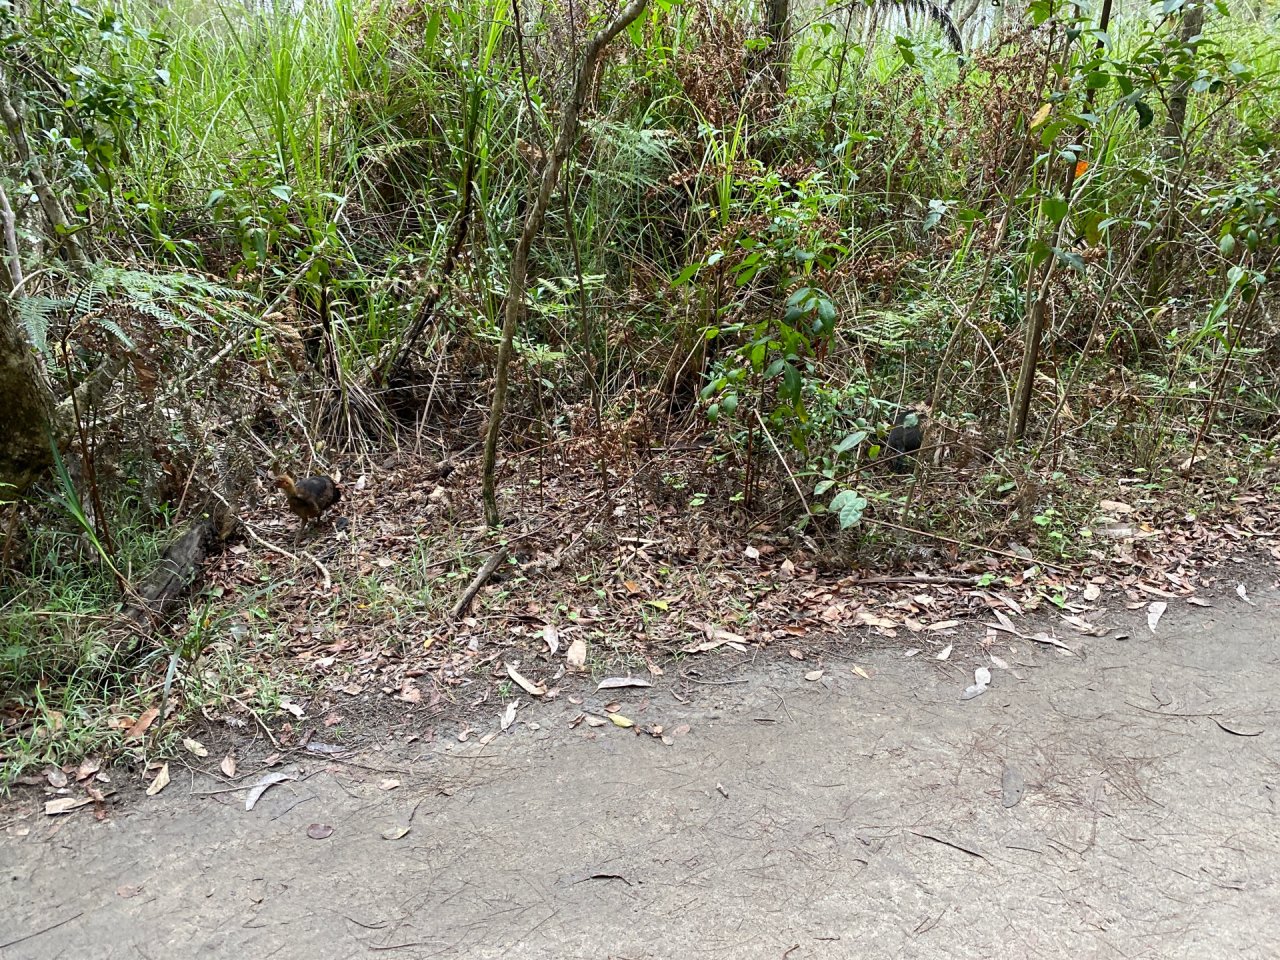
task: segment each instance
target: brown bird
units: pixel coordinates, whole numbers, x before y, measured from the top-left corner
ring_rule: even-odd
[[[287,474],[281,474],[275,479],[276,486],[285,493],[289,510],[303,520],[295,539],[295,543],[300,539],[308,521],[318,521],[323,513],[341,500],[341,490],[329,476],[311,476],[296,481]]]

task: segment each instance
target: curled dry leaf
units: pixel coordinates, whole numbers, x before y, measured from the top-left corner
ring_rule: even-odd
[[[944,661],[948,660],[953,650],[953,645],[948,643],[939,653],[935,655],[935,660]]]
[[[165,788],[170,782],[169,764],[166,762],[161,767],[156,776],[146,790],[146,796],[155,796]]]
[[[92,798],[61,797],[45,802],[44,813],[48,815],[64,814],[93,802]]]
[[[965,701],[973,699],[981,695],[987,691],[989,685],[983,684],[974,684],[967,687],[961,694],[961,700]]]
[[[651,682],[642,678],[628,677],[615,677],[602,680],[598,685],[597,690],[611,689],[633,687],[652,687]]]
[[[1055,637],[1042,631],[1034,634],[1026,635],[1026,639],[1058,648],[1069,654],[1075,655],[1070,647]]]
[[[202,759],[208,757],[208,750],[197,740],[188,737],[183,739],[183,744],[186,749],[195,756]]]
[[[77,781],[82,781],[97,774],[101,768],[101,761],[96,758],[87,758],[82,761],[77,769],[75,777]]]
[[[1155,601],[1148,606],[1147,613],[1147,620],[1150,632],[1155,633],[1157,625],[1167,608],[1167,603],[1163,601]]]
[[[234,777],[237,769],[235,757],[231,754],[227,754],[220,763],[220,771],[227,777]]]
[[[1214,717],[1213,720],[1218,727],[1225,732],[1240,737],[1252,737],[1259,736],[1265,731],[1261,728],[1245,727],[1230,721],[1224,722]]]
[[[294,775],[281,772],[273,772],[263,775],[250,789],[246,797],[245,806],[246,811],[251,811],[264,793],[274,785],[296,779]]]
[[[507,672],[510,678],[526,692],[533,696],[540,697],[544,696],[546,692],[546,688],[544,685],[535,683],[522,676],[514,667],[509,664],[507,666]]]
[[[1083,593],[1083,599],[1088,602],[1093,602],[1099,599],[1101,594],[1100,587],[1096,584],[1090,583],[1085,586]]]
[[[407,825],[399,825],[384,830],[381,835],[384,840],[392,841],[400,839],[407,835],[410,831],[411,827]]]
[[[587,715],[585,719],[588,726],[595,727],[603,726],[608,722],[603,718],[592,715]]]
[[[313,823],[307,827],[307,836],[314,840],[321,840],[329,838],[333,833],[333,827],[327,824]]]
[[[555,626],[551,624],[546,624],[543,629],[543,638],[549,649],[549,653],[553,655],[557,653],[560,645],[559,632]]]
[[[518,708],[518,701],[513,701],[507,705],[501,718],[501,730],[506,731],[514,722],[516,718],[516,712]]]
[[[137,718],[126,733],[126,738],[138,738],[142,736],[159,716],[159,712],[158,708],[150,708]]]
[[[566,657],[566,661],[569,666],[576,669],[581,669],[585,666],[586,658],[586,646],[585,639],[581,637],[575,637],[569,647]]]
[[[51,766],[45,770],[45,778],[50,785],[56,789],[62,789],[68,785],[69,779],[66,773],[60,768],[56,766]]]
[[[635,722],[620,714],[614,713],[616,714],[611,714],[609,718],[616,726],[624,728],[630,728],[635,726]]]
[[[1246,587],[1244,583],[1239,583],[1236,589],[1237,595],[1245,602],[1255,606],[1257,605],[1248,597]]]
[[[872,677],[870,673],[862,667],[858,665],[855,665],[851,668],[853,673],[865,679],[870,680]]]
[[[812,682],[821,679],[824,674],[823,670],[819,669],[808,672],[805,676],[805,680]]]

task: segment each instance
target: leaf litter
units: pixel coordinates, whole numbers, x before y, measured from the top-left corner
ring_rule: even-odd
[[[589,645],[597,643],[603,668],[642,649],[646,660],[683,650],[695,655],[724,656],[781,645],[784,652],[859,636],[936,636],[969,621],[995,616],[993,628],[1070,653],[1069,646],[1042,628],[1009,629],[1014,620],[1060,608],[1071,628],[1087,638],[1105,632],[1104,611],[1088,606],[1114,596],[1119,606],[1190,598],[1222,581],[1214,566],[1249,545],[1280,559],[1280,540],[1265,538],[1280,528],[1280,510],[1262,493],[1242,489],[1226,508],[1230,524],[1204,510],[1193,517],[1183,508],[1109,479],[1091,486],[1095,518],[1117,536],[1094,538],[1067,564],[1023,531],[1024,544],[1008,540],[1002,518],[962,514],[978,525],[960,533],[966,542],[993,544],[956,550],[921,533],[890,534],[921,556],[898,579],[851,571],[780,525],[755,529],[747,552],[736,525],[721,523],[710,507],[693,511],[664,485],[659,495],[637,480],[634,499],[612,515],[584,507],[583,491],[599,486],[598,435],[589,431],[548,447],[544,470],[513,480],[527,509],[521,521],[521,572],[537,589],[488,583],[473,603],[473,614],[445,626],[431,609],[397,618],[394,637],[379,610],[354,608],[340,627],[326,621],[332,596],[319,594],[306,579],[282,578],[272,608],[291,638],[287,658],[262,659],[263,670],[294,662],[314,670],[319,703],[307,707],[322,716],[324,698],[386,696],[416,708],[431,708],[466,684],[509,680],[537,697],[511,675],[489,670],[486,652],[522,665],[517,671],[535,690],[549,682],[532,671],[532,663],[562,657],[558,670],[586,671]],[[446,480],[421,460],[394,458],[366,475],[365,488],[352,492],[350,509],[362,534],[332,567],[335,590],[378,569],[398,578],[425,566],[442,574],[488,552],[459,548],[457,539],[438,535],[449,517],[478,511],[477,487],[466,465]],[[262,564],[275,569],[286,561],[252,548],[224,554],[209,575],[229,604],[258,586]],[[663,465],[697,491],[715,468],[710,453],[691,446],[692,454]],[[920,487],[916,495],[922,515],[955,507],[955,484]],[[150,709],[137,718],[117,718],[126,737],[141,737],[159,715]],[[246,519],[272,529],[280,525],[276,504],[249,505]],[[613,579],[584,576],[605,561],[617,563]],[[229,723],[252,721],[245,710],[221,715]],[[1208,471],[1188,484],[1213,485]],[[703,628],[714,623],[733,623],[732,631]]]

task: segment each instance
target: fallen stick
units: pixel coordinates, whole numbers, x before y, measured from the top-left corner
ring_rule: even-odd
[[[480,569],[457,602],[451,613],[451,618],[456,621],[466,614],[477,594],[494,573],[498,567],[507,558],[508,550],[507,546],[502,546],[492,554]]]

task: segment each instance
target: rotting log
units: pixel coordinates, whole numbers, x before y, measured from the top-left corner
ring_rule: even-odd
[[[203,519],[190,526],[167,548],[150,574],[133,593],[122,614],[136,638],[119,655],[126,659],[133,658],[145,638],[172,613],[175,606],[186,597],[201,577],[206,559],[220,546],[219,526],[214,519]]]

